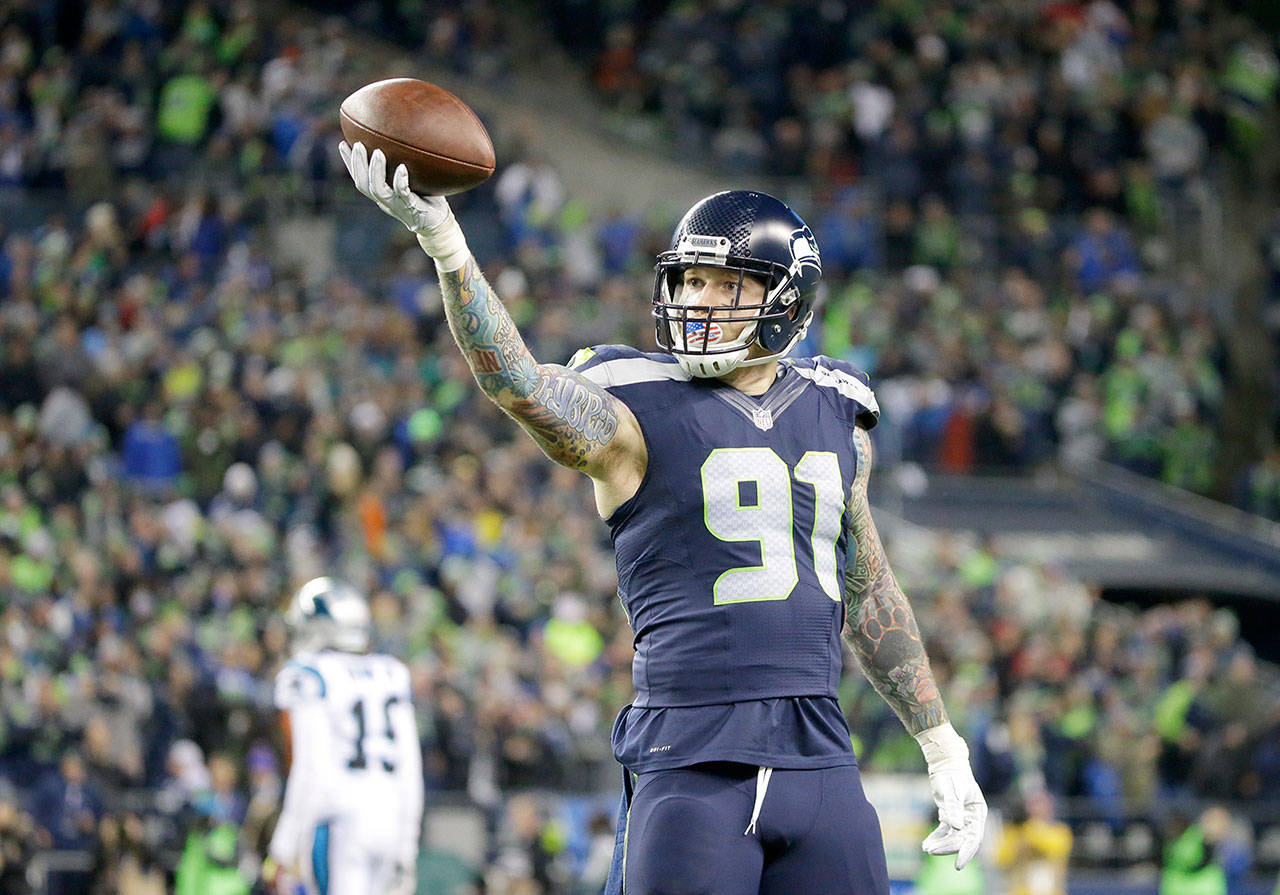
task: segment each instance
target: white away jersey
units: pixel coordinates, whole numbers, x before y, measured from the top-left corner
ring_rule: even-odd
[[[332,821],[345,820],[354,834],[371,846],[408,854],[416,850],[422,810],[423,788],[420,745],[414,719],[409,672],[403,663],[391,656],[323,651],[295,656],[278,674],[275,685],[275,705],[289,714],[293,754],[283,810],[272,845],[272,853],[288,858],[307,848],[316,825]]]

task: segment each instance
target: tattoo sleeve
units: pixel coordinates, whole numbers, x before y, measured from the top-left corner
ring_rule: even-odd
[[[882,543],[870,514],[867,486],[872,460],[869,433],[859,428],[854,431],[857,467],[845,522],[852,555],[846,569],[844,594],[847,610],[846,636],[869,682],[913,734],[949,720],[928,660],[913,610],[889,567]]]
[[[577,372],[563,366],[536,363],[506,309],[490,287],[473,258],[459,270],[440,274],[445,312],[452,333],[483,392],[521,424],[551,459],[571,468],[587,470],[600,449],[611,441],[619,425],[618,400]]]

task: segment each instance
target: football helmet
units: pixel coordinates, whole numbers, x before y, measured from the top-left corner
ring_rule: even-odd
[[[296,650],[303,651],[334,649],[349,652],[364,652],[368,647],[370,637],[371,617],[367,600],[353,585],[339,579],[325,576],[313,579],[305,583],[293,597],[286,616]]]
[[[653,305],[657,343],[672,354],[686,371],[697,377],[719,377],[737,367],[770,362],[785,355],[802,338],[811,321],[821,269],[819,251],[811,230],[791,208],[772,196],[757,191],[735,190],[713,194],[698,202],[681,218],[668,249],[657,257]],[[681,302],[684,269],[695,265],[738,271],[738,290],[733,305],[708,320],[708,309]],[[766,290],[760,303],[743,304],[741,286],[746,275],[762,280]],[[722,340],[720,323],[748,323],[736,338]],[[747,359],[752,344],[761,345],[765,355]]]

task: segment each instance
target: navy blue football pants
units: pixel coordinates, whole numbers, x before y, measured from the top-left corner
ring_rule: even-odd
[[[632,775],[629,797],[624,795],[613,865],[604,895],[887,895],[889,888],[883,843],[877,815],[865,797],[856,765],[812,770],[776,770],[763,782],[756,768],[740,764],[720,763]],[[755,825],[748,834],[760,789],[764,792]]]

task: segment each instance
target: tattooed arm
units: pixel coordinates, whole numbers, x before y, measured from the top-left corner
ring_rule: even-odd
[[[867,488],[872,463],[871,440],[865,429],[857,428],[854,433],[857,467],[846,518],[846,527],[853,556],[845,575],[846,635],[866,676],[912,734],[944,723],[949,720],[933,676],[913,610],[889,567],[885,552],[870,512]]]
[[[983,837],[987,807],[969,763],[967,746],[951,725],[933,676],[913,611],[889,568],[882,543],[870,514],[867,486],[873,460],[869,433],[858,427],[854,433],[857,467],[846,517],[850,548],[856,552],[846,571],[845,598],[848,609],[846,634],[868,679],[919,743],[927,765],[932,795],[938,808],[939,824],[922,842],[923,851],[933,855],[956,854],[955,867],[959,871],[975,857]]]
[[[624,404],[600,386],[565,366],[535,362],[510,316],[472,258],[458,270],[440,273],[445,311],[450,329],[482,390],[529,433],[552,461],[582,471],[603,483],[624,490],[629,482],[638,486],[647,458],[643,437],[633,414]]]
[[[634,493],[642,478],[648,455],[639,425],[628,408],[602,388],[564,366],[538,364],[530,354],[504,306],[490,288],[469,251],[461,229],[444,198],[417,195],[410,188],[407,167],[399,165],[388,183],[385,154],[379,148],[369,153],[362,143],[342,143],[338,149],[357,190],[415,234],[424,251],[434,259],[442,286],[446,314],[453,335],[483,391],[526,429],[549,457],[562,465],[583,471],[594,479],[598,508],[603,516]]]

